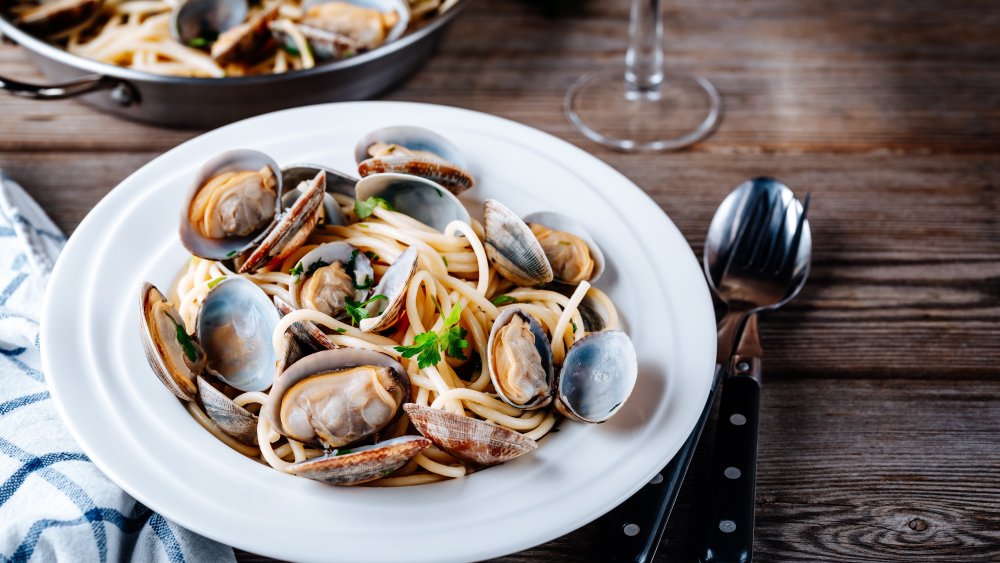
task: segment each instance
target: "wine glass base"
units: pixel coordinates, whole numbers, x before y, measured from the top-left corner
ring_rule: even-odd
[[[664,72],[663,82],[657,91],[647,92],[630,89],[625,82],[625,65],[610,65],[583,75],[567,92],[564,102],[564,109],[571,122],[590,139],[609,147],[623,151],[667,151],[683,148],[711,134],[720,121],[722,110],[721,97],[713,85],[703,77]]]

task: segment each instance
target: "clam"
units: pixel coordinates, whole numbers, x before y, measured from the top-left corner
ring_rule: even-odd
[[[638,369],[635,351],[630,339],[622,331],[603,331],[589,334],[572,345],[566,355],[560,370],[556,390],[556,406],[560,413],[574,420],[590,423],[603,423],[618,412],[631,393],[636,382]]]
[[[258,444],[257,431],[258,416],[239,406],[227,395],[216,387],[205,377],[199,376],[197,380],[199,398],[206,414],[225,432],[243,443],[254,445]]]
[[[342,317],[345,313],[347,301],[363,302],[371,290],[374,280],[374,273],[368,255],[347,243],[341,242],[325,243],[312,250],[300,259],[293,271],[298,272],[293,279],[291,289],[302,307],[316,310],[333,317]]]
[[[180,316],[156,287],[146,281],[142,287],[140,298],[140,323],[143,348],[148,362],[155,374],[166,387],[181,400],[192,401],[197,393],[197,377],[204,370],[206,363],[205,352],[194,337],[189,335]]]
[[[104,0],[56,0],[39,4],[25,11],[21,12],[15,21],[15,25],[22,27],[36,33],[47,34],[57,33],[83,24],[94,17],[104,5]]]
[[[266,7],[249,20],[225,31],[219,35],[217,40],[213,43],[210,52],[212,58],[220,65],[226,65],[239,62],[247,63],[256,61],[275,47],[269,27],[270,22],[274,21],[279,15],[280,3],[276,3]]]
[[[461,460],[478,465],[487,466],[505,462],[535,450],[538,446],[537,442],[519,433],[489,422],[411,403],[406,403],[403,408],[418,431],[441,449]]]
[[[379,332],[388,328],[395,324],[405,309],[406,296],[410,281],[416,272],[418,255],[415,247],[410,247],[402,253],[383,275],[378,284],[373,291],[374,295],[383,295],[386,299],[376,299],[367,306],[369,317],[361,320],[358,327],[365,332]]]
[[[381,198],[388,202],[394,210],[409,216],[434,229],[443,232],[449,223],[456,220],[471,224],[471,219],[464,205],[450,192],[431,180],[412,175],[396,173],[381,173],[366,176],[357,182],[355,196],[359,200],[364,201],[371,197]]]
[[[323,223],[330,225],[346,225],[347,221],[331,192],[343,194],[353,198],[355,194],[355,185],[358,180],[331,168],[309,164],[293,164],[282,169],[283,186],[297,186],[292,189],[287,189],[282,198],[282,208],[290,208],[307,188],[310,181],[320,172],[325,173],[325,191],[323,203]]]
[[[232,258],[251,248],[262,239],[273,225],[280,212],[280,201],[282,193],[281,173],[276,163],[265,154],[251,150],[232,150],[224,153],[206,163],[199,173],[182,212],[179,234],[183,245],[194,255],[211,260],[223,260]]]
[[[337,348],[329,339],[326,334],[313,323],[309,321],[304,320],[292,324],[289,328],[289,336],[294,337],[297,345],[311,352],[321,351],[321,350]],[[292,306],[275,295],[273,302],[281,317],[286,315],[295,310]]]
[[[239,268],[239,273],[251,273],[263,267],[271,267],[279,264],[302,245],[315,227],[323,211],[323,199],[325,194],[326,174],[319,172],[309,183],[295,202],[281,217],[267,233],[266,237],[255,247]]]
[[[207,368],[218,374],[227,384],[242,391],[261,391],[270,387],[273,380],[277,356],[272,344],[272,331],[280,318],[269,297],[252,282],[242,277],[232,276],[224,279],[213,287],[205,297],[198,314],[196,333],[207,357]]]
[[[171,10],[169,26],[172,37],[183,45],[190,45],[196,41],[216,37],[241,24],[246,20],[249,10],[247,0],[180,0]]]
[[[141,334],[144,350],[149,364],[159,379],[175,396],[186,402],[200,400],[205,412],[224,432],[247,444],[256,444],[256,416],[234,403],[228,395],[219,389],[227,384],[219,379],[208,365],[211,361],[209,354],[201,345],[197,336],[188,334],[179,315],[156,287],[147,282],[142,285],[140,304],[141,312],[140,316]]]
[[[554,379],[553,359],[549,339],[539,322],[525,311],[515,306],[504,310],[494,322],[488,341],[488,367],[491,380],[501,399],[515,407],[527,410],[541,408],[551,403]]]
[[[340,448],[367,439],[389,425],[399,414],[401,405],[410,395],[410,385],[408,375],[401,365],[388,355],[365,349],[340,348],[320,352],[307,356],[289,367],[276,381],[261,412],[277,432],[291,439],[328,448]]]
[[[488,258],[502,277],[520,286],[532,286],[546,284],[554,279],[553,271],[543,248],[527,224],[508,208],[494,199],[487,199],[484,206],[485,247]]]
[[[429,439],[419,436],[403,436],[374,444],[348,450],[339,450],[314,459],[294,464],[287,468],[288,473],[335,485],[354,485],[374,480],[387,475],[405,464],[432,443]]]
[[[433,131],[418,127],[387,127],[372,132],[364,136],[355,147],[355,156],[362,177],[378,173],[390,172],[403,173],[423,177],[442,185],[456,195],[474,186],[475,180],[467,170],[467,165],[460,151],[449,141]]]
[[[523,217],[524,221],[538,240],[553,270],[554,281],[570,285],[577,285],[583,281],[596,282],[603,273],[605,266],[603,253],[588,233],[577,223],[568,217],[554,212],[536,212]]]
[[[304,18],[296,26],[309,43],[314,55],[321,60],[346,58],[377,47],[402,36],[409,24],[409,7],[405,0],[314,0],[303,3]],[[277,36],[287,44],[290,39],[280,28],[274,30]]]

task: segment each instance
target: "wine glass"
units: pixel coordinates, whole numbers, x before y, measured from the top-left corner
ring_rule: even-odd
[[[683,148],[711,134],[721,119],[722,103],[719,93],[708,80],[700,76],[664,72],[663,66],[662,35],[662,17],[659,0],[632,0],[629,33],[629,44],[624,64],[614,64],[594,70],[580,77],[567,91],[564,101],[564,109],[571,122],[590,139],[612,148],[623,151],[665,151]]]

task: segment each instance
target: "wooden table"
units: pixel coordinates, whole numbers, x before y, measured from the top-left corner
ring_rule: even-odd
[[[1000,66],[1000,12],[994,0],[811,0],[674,0],[665,8],[669,66],[705,73],[723,92],[727,113],[717,134],[686,152],[650,155],[616,154],[587,142],[562,116],[562,94],[576,77],[598,63],[618,59],[625,47],[626,1],[561,2],[572,9],[553,19],[528,0],[477,2],[458,20],[439,56],[388,99],[434,102],[485,111],[533,125],[586,148],[643,186],[679,226],[699,256],[706,227],[718,203],[731,188],[752,175],[773,174],[800,192],[811,191],[815,261],[809,283],[797,300],[761,322],[766,360],[758,477],[756,553],[759,561],[974,561],[1000,560]],[[106,192],[146,161],[198,133],[153,128],[117,121],[72,102],[36,103],[0,96],[0,165],[27,188],[63,229],[70,232]],[[660,560],[691,559],[691,508],[711,451],[705,440],[660,550]],[[592,525],[505,561],[593,561],[597,539]],[[16,47],[0,46],[0,74],[40,79]]]

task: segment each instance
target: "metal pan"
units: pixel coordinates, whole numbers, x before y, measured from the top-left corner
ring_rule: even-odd
[[[75,55],[31,36],[0,16],[0,34],[24,48],[28,59],[54,83],[46,85],[28,84],[0,76],[0,88],[18,96],[40,100],[76,98],[100,110],[131,120],[182,128],[212,128],[248,117],[281,109],[324,102],[365,99],[380,93],[401,82],[421,67],[431,56],[450,23],[465,6],[464,0],[442,15],[434,17],[422,27],[397,40],[366,53],[341,61],[319,65],[311,69],[276,74],[225,78],[190,78],[155,75],[95,61]]]

